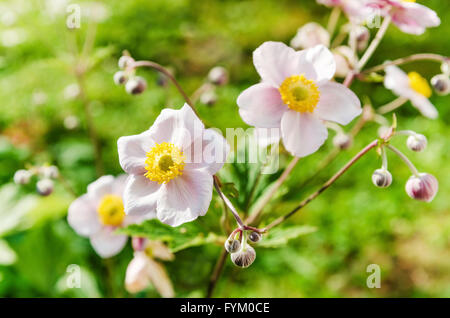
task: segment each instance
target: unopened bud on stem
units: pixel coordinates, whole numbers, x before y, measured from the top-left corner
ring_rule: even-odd
[[[139,76],[137,76],[128,80],[125,87],[127,93],[135,95],[140,94],[146,89],[147,85],[145,79]]]
[[[17,170],[14,175],[14,182],[19,185],[23,185],[28,184],[30,180],[32,175],[29,171],[24,169],[19,169],[21,170]]]
[[[240,267],[245,268],[249,267],[254,261],[256,257],[256,253],[254,249],[250,245],[246,244],[242,249],[237,252],[231,254],[231,258],[234,264]]]
[[[385,188],[390,186],[392,182],[392,176],[390,172],[386,169],[382,168],[380,169],[375,170],[375,171],[372,175],[372,181],[374,185],[381,188]]]
[[[54,187],[54,184],[52,180],[47,178],[45,179],[39,180],[36,185],[37,192],[42,196],[46,196],[50,195],[53,191]]]
[[[253,231],[254,232],[250,233],[249,237],[248,237],[250,241],[254,242],[255,243],[260,241],[262,237],[260,233]]]
[[[230,238],[226,240],[225,245],[225,249],[230,253],[235,253],[240,249],[241,245],[240,241],[233,238]]]
[[[450,80],[448,75],[442,74],[438,74],[440,75],[435,75],[431,80],[431,82],[432,86],[437,94],[442,95],[448,95],[450,92]]]
[[[431,202],[437,193],[438,189],[438,181],[433,175],[425,173],[421,173],[417,176],[411,176],[407,182],[405,188],[408,195],[413,199],[427,202]]]
[[[419,134],[415,134],[408,137],[407,142],[407,147],[411,150],[417,152],[423,151],[426,148],[427,144],[427,138],[423,135]]]

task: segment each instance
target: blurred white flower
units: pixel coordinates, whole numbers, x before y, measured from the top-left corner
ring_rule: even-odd
[[[291,41],[289,45],[295,49],[305,49],[313,47],[317,45],[321,44],[327,47],[331,46],[330,45],[330,36],[327,30],[319,24],[314,22],[311,22],[306,24],[299,28],[294,38]]]
[[[8,29],[1,32],[0,36],[0,40],[3,46],[6,47],[11,47],[16,46],[26,41],[27,35],[26,31],[24,29],[20,28],[16,28],[12,29]]]
[[[77,83],[73,83],[68,85],[64,88],[64,90],[63,94],[65,99],[70,100],[74,99],[79,96],[80,92],[80,88],[78,84]]]

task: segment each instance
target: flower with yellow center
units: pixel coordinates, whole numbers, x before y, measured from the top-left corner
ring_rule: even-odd
[[[97,209],[97,212],[101,223],[105,225],[113,226],[117,226],[121,225],[125,217],[124,207],[123,202],[121,197],[116,195],[108,194],[103,197]]]
[[[157,182],[160,184],[167,183],[171,180],[183,174],[185,157],[180,149],[172,143],[163,142],[154,146],[150,151],[146,153],[145,168],[148,171],[144,174],[149,180]]]
[[[280,86],[279,89],[280,94],[283,101],[289,108],[298,112],[303,113],[307,112],[312,113],[316,107],[319,101],[320,97],[320,93],[316,84],[313,80],[307,80],[303,74],[300,75],[294,75],[286,78]]]
[[[428,83],[429,82],[418,73],[416,72],[409,72],[408,75],[409,83],[412,89],[418,93],[428,98],[432,96],[432,90]]]

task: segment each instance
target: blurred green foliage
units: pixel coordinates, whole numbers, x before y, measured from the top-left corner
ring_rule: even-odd
[[[72,197],[60,183],[51,197],[41,198],[34,193],[34,186],[18,187],[12,183],[14,172],[28,164],[55,163],[78,195],[84,193],[87,185],[96,178],[93,147],[88,137],[83,100],[76,98],[75,53],[81,50],[87,36],[95,40],[83,60],[89,68],[82,82],[86,100],[91,109],[100,140],[102,158],[107,174],[120,174],[116,144],[117,137],[138,133],[148,128],[164,107],[180,107],[184,102],[173,86],[161,87],[156,84],[158,77],[153,71],[140,70],[139,74],[148,80],[149,88],[143,95],[131,96],[112,82],[122,50],[129,50],[135,58],[152,60],[171,67],[187,92],[194,92],[205,80],[205,76],[213,66],[222,65],[230,71],[230,84],[217,88],[218,102],[211,107],[197,103],[202,118],[222,130],[231,127],[246,127],[239,116],[235,100],[241,91],[259,80],[252,64],[251,52],[267,39],[288,43],[302,24],[313,20],[325,25],[330,11],[311,0],[231,0],[227,1],[161,0],[113,0],[101,2],[75,1],[97,13],[89,17],[83,12],[80,29],[68,30],[65,26],[67,0],[10,0],[0,2],[0,167],[0,297],[116,297],[129,296],[123,286],[126,267],[132,256],[131,246],[110,260],[102,260],[94,253],[87,240],[76,235],[66,222],[65,216]],[[388,189],[377,189],[371,184],[370,175],[381,163],[373,152],[359,162],[331,188],[289,221],[289,225],[301,225],[299,232],[315,228],[314,233],[294,238],[282,247],[258,248],[255,264],[245,270],[234,267],[228,260],[214,295],[224,297],[450,297],[450,211],[449,194],[450,122],[449,96],[431,98],[441,116],[433,121],[422,117],[408,104],[398,112],[399,128],[416,130],[430,138],[427,152],[410,154],[400,137],[393,143],[407,153],[419,169],[437,175],[441,190],[431,204],[410,200],[403,189],[410,172],[395,156],[388,157],[395,183]],[[300,187],[315,171],[318,164],[332,149],[331,138],[320,151],[302,160],[265,211],[268,221],[286,212],[315,189],[376,135],[377,125],[369,124],[357,138],[352,148],[340,154],[334,162],[306,186]],[[392,26],[369,65],[419,52],[431,52],[447,55],[450,50],[449,33],[450,5],[449,1],[429,0],[425,4],[437,11],[443,24],[419,36],[405,35]],[[211,271],[220,252],[220,244],[207,244],[178,251],[175,261],[165,263],[178,296],[195,297],[204,296]],[[222,173],[226,182],[234,182],[239,194],[232,199],[244,213],[251,202],[246,201],[255,181],[255,167],[228,165]],[[375,106],[389,102],[395,97],[381,85],[357,82],[353,87],[360,97],[369,96]],[[207,215],[198,220],[198,225],[220,235],[221,202],[215,198]],[[82,269],[82,289],[67,289],[65,282],[69,264],[78,264]],[[381,289],[366,288],[366,266],[375,263],[382,267]],[[405,70],[417,70],[428,78],[439,72],[439,65],[428,62],[406,64]],[[263,177],[255,193],[256,198],[279,174]],[[137,296],[158,297],[157,291],[151,288]],[[279,160],[282,166],[286,165],[288,158],[284,152]]]

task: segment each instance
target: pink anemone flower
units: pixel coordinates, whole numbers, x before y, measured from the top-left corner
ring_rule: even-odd
[[[282,141],[286,149],[295,156],[303,157],[313,153],[318,150],[328,137],[328,131],[323,121],[331,121],[344,125],[350,122],[361,113],[360,101],[352,91],[343,85],[332,81],[336,68],[335,61],[331,52],[322,44],[309,49],[298,52],[282,43],[278,42],[265,42],[253,52],[253,59],[255,67],[263,81],[252,86],[241,93],[237,100],[241,117],[247,124],[260,128],[280,128]]]
[[[225,162],[230,148],[222,135],[212,129],[205,129],[204,125],[189,106],[185,104],[180,110],[164,109],[155,121],[150,129],[138,135],[122,137],[118,139],[118,149],[120,165],[130,175],[125,189],[124,196],[125,212],[130,215],[141,215],[156,216],[161,222],[173,226],[177,226],[194,220],[199,216],[205,215],[212,199],[213,175],[220,170]]]

